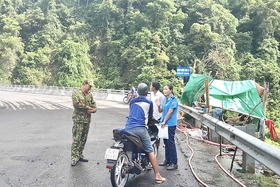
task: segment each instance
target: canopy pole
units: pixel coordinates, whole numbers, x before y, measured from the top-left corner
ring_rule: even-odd
[[[208,78],[205,78],[205,86],[206,100],[206,105],[207,111],[208,113],[210,108],[209,99],[209,83]]]
[[[181,96],[183,94],[184,88],[184,77],[182,75],[181,80]]]
[[[196,70],[196,65],[197,61],[195,59],[194,61],[193,70],[192,74],[195,74]]]
[[[266,108],[268,96],[269,82],[267,86],[265,81],[264,84],[265,87],[264,90],[265,88],[264,93],[262,99],[263,99],[264,113],[265,115],[266,113]]]
[[[259,104],[263,102],[260,100],[256,106],[255,104],[255,106],[251,111],[247,117],[248,118],[245,118],[243,125],[245,125],[248,119],[254,111]]]

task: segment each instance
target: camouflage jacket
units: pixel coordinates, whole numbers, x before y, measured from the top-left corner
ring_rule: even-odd
[[[89,107],[96,108],[96,103],[93,98],[92,94],[90,91],[86,94],[85,94],[79,89],[77,90],[73,91],[72,96],[73,105],[74,109],[73,113],[72,118],[74,122],[85,123],[90,123],[91,119],[91,114],[86,112]]]

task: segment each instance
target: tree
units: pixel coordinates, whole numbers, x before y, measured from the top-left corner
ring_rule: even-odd
[[[187,45],[190,50],[195,52],[197,58],[202,58],[206,52],[215,47],[215,43],[217,43],[219,39],[219,34],[215,33],[212,32],[211,29],[210,25],[207,24],[203,25],[196,23],[191,26],[189,34],[187,34],[186,40],[188,44]]]
[[[256,52],[256,57],[258,57],[266,61],[275,62],[279,59],[280,55],[279,46],[279,42],[273,38],[267,38],[269,39],[264,39],[263,42],[260,42],[259,47]]]
[[[22,44],[21,39],[19,36],[19,31],[20,29],[19,24],[16,19],[12,17],[8,17],[5,15],[0,15],[0,68],[0,82],[3,83],[11,83],[12,73],[19,59],[19,55],[23,52],[23,42]]]
[[[49,71],[50,59],[50,49],[46,47],[42,48],[35,52],[27,52],[21,56],[21,61],[19,61],[13,73],[13,81],[15,84],[32,85],[48,85],[51,79],[51,72]]]
[[[53,62],[54,67],[52,70],[52,75],[56,75],[54,79],[54,85],[61,86],[79,86],[82,81],[87,78],[94,78],[95,73],[88,54],[89,48],[86,43],[80,44],[81,43],[76,43],[70,40],[66,40],[54,51],[53,58],[54,64]]]

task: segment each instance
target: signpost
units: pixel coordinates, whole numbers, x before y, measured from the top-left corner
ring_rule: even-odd
[[[190,75],[190,67],[186,66],[177,66],[176,69],[176,76],[185,77],[191,76]]]
[[[182,93],[183,93],[184,85],[184,77],[189,77],[190,75],[190,67],[186,66],[177,66],[176,69],[176,76],[178,76],[182,77],[181,92]]]

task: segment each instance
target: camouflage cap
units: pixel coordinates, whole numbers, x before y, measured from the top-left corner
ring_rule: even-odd
[[[87,79],[83,81],[85,82],[82,84],[87,84],[91,86],[95,85],[93,84],[93,80],[91,79]]]

